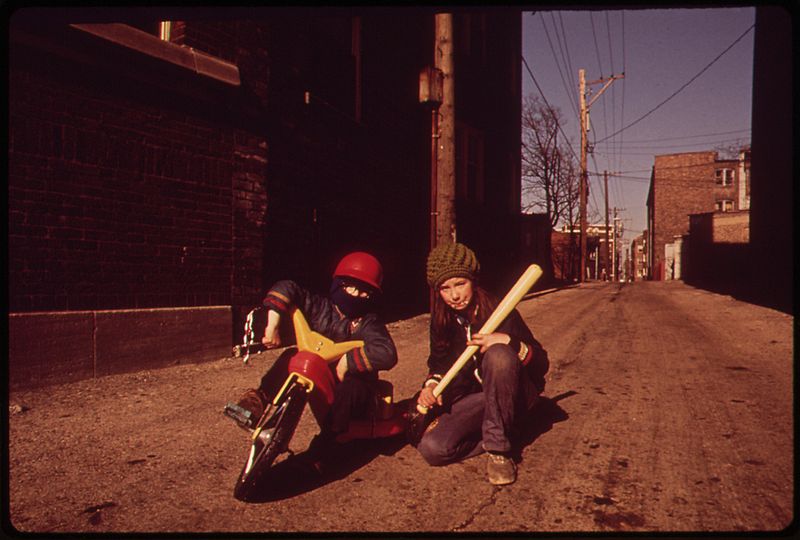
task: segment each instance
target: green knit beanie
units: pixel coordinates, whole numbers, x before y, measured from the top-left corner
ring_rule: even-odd
[[[445,281],[454,277],[464,277],[474,280],[480,271],[480,264],[474,252],[465,245],[458,243],[445,243],[437,246],[429,253],[426,268],[426,275],[428,283],[432,288],[436,289]]]

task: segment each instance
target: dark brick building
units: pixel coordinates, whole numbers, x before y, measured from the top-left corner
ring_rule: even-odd
[[[430,155],[430,115],[417,103],[419,69],[433,63],[433,11],[408,9],[323,10],[273,9],[30,9],[12,13],[9,26],[9,290],[11,358],[14,382],[83,377],[153,365],[222,357],[239,337],[241,318],[274,279],[290,277],[324,292],[337,259],[350,249],[374,251],[386,264],[386,314],[396,316],[425,310],[424,260],[427,253]],[[509,279],[519,244],[520,13],[514,9],[454,15],[457,110],[458,239],[474,245],[496,283]],[[163,21],[169,21],[169,35],[159,36]],[[47,336],[31,349],[31,337]]]
[[[796,106],[794,76],[796,68],[795,43],[792,30],[797,27],[797,10],[780,5],[761,5],[756,8],[756,20],[754,52],[752,128],[753,176],[756,180],[752,187],[752,200],[750,212],[749,254],[747,267],[730,269],[731,281],[738,284],[734,292],[746,299],[793,313],[795,274],[794,246],[796,197],[795,185],[796,167],[795,138],[797,127],[793,110]]]

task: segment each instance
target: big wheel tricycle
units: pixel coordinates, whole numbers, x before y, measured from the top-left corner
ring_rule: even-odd
[[[310,406],[313,416],[320,425],[332,403],[337,380],[331,367],[349,350],[363,346],[363,341],[349,341],[337,343],[311,329],[301,311],[295,308],[292,317],[297,347],[288,364],[288,374],[282,386],[266,407],[260,418],[250,418],[250,412],[229,401],[224,412],[250,431],[251,437],[248,454],[235,486],[234,495],[238,500],[249,500],[278,456],[289,451],[289,445],[306,405]],[[351,421],[348,431],[338,436],[339,443],[357,439],[389,437],[405,433],[409,416],[393,403],[393,386],[389,381],[379,380],[380,404],[369,419]],[[234,356],[245,354],[246,360],[250,353],[261,348],[254,340],[256,321],[264,319],[265,308],[259,307],[248,314],[243,345],[234,348]]]

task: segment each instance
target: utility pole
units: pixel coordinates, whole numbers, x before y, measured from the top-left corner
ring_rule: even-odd
[[[580,124],[581,132],[580,165],[581,169],[580,176],[579,198],[580,208],[580,238],[579,245],[580,257],[579,282],[585,282],[586,251],[587,207],[587,196],[586,192],[587,182],[587,115],[585,84],[585,69],[579,69]]]
[[[441,71],[429,66],[422,69],[420,73],[419,102],[431,110],[431,152],[430,165],[431,169],[430,188],[431,195],[430,202],[430,208],[429,249],[432,250],[437,245],[437,219],[438,179],[437,181],[439,136],[438,125],[438,110],[442,102],[442,92],[443,75]]]
[[[602,78],[595,81],[585,82],[585,69],[579,69],[580,126],[581,130],[581,153],[580,158],[581,162],[580,191],[580,245],[581,275],[580,282],[584,281],[584,269],[586,262],[587,196],[588,185],[587,154],[588,150],[587,135],[589,120],[589,108],[616,79],[624,78],[624,73],[620,75],[614,75],[607,79]],[[586,85],[603,83],[602,87],[592,99],[587,104]]]
[[[455,131],[453,33],[452,13],[436,13],[435,18],[435,38],[434,65],[442,74],[442,100],[439,112],[437,164],[436,209],[436,224],[435,243],[456,242],[455,190]]]
[[[616,269],[617,247],[616,243],[617,215],[617,209],[615,206],[614,210],[613,231],[613,242],[614,244],[612,254],[612,281],[616,283]]]
[[[605,202],[605,261],[606,275],[607,277],[611,275],[608,268],[610,259],[609,229],[609,212],[608,189],[608,172],[604,170],[604,180]]]

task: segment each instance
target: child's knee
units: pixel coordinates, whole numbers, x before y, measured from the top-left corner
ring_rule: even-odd
[[[441,466],[449,463],[450,453],[432,437],[423,437],[419,443],[417,449],[429,465],[436,466]]]
[[[520,361],[509,345],[505,344],[495,344],[488,348],[482,360],[482,370],[484,373],[491,371],[498,374],[507,372],[514,373],[518,372]]]

